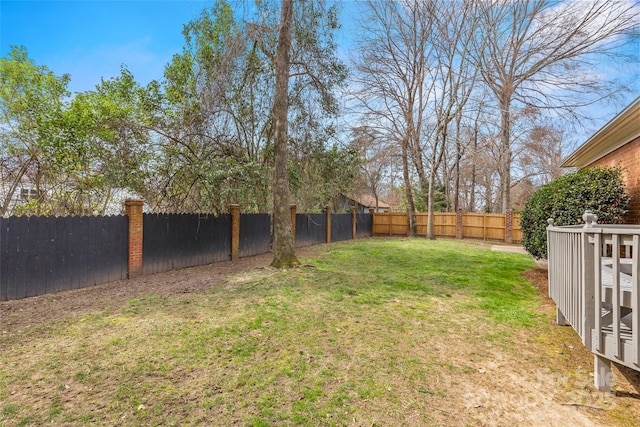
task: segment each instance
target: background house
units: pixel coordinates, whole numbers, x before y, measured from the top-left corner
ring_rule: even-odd
[[[8,203],[6,211],[3,216],[9,216],[12,214],[15,207],[25,203],[32,199],[37,199],[41,195],[34,185],[28,182],[23,182],[18,184],[18,185]],[[4,203],[10,191],[10,184],[6,183],[0,183],[0,204]],[[2,216],[1,211],[0,216]]]
[[[367,195],[357,196],[340,194],[334,201],[336,212],[350,212],[352,206],[355,206],[357,213],[392,212],[392,206],[388,203],[379,199],[376,206],[375,196]]]
[[[563,161],[562,167],[592,168],[597,166],[604,167],[610,167],[619,166],[623,168],[627,193],[631,196],[630,211],[627,219],[627,223],[640,224],[640,96],[629,105],[592,136],[574,152]]]

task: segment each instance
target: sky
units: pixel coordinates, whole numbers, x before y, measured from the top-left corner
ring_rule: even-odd
[[[145,84],[154,79],[161,79],[165,66],[174,54],[181,52],[184,44],[183,26],[200,15],[203,9],[211,7],[213,0],[78,0],[67,1],[46,0],[0,0],[0,57],[5,57],[13,44],[25,46],[30,57],[38,65],[45,65],[57,75],[71,74],[69,89],[72,93],[95,89],[102,76],[106,79],[120,75],[120,66],[126,64],[138,82]],[[338,36],[338,42],[345,42],[344,33]]]
[[[162,78],[164,67],[170,60],[173,54],[181,52],[184,41],[182,33],[183,25],[199,16],[200,12],[213,2],[197,0],[171,1],[144,0],[138,1],[99,0],[67,1],[14,1],[0,0],[0,56],[5,57],[13,44],[26,46],[29,56],[39,65],[45,65],[57,75],[71,74],[70,91],[79,92],[92,89],[99,83],[102,76],[106,79],[119,75],[121,65],[125,64],[140,83]]]

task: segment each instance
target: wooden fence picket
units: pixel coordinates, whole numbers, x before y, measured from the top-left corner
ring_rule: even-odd
[[[457,216],[456,212],[436,212],[434,216],[434,232],[436,237],[445,237],[454,238],[459,235],[463,238],[473,238],[494,241],[506,241],[508,236],[507,231],[507,214],[463,213],[461,226],[462,230],[458,230]],[[391,213],[374,213],[372,229],[374,236],[394,235],[399,236],[408,236],[408,218],[406,212],[393,212]],[[519,215],[512,215],[512,241],[517,244],[522,238]],[[427,232],[427,213],[416,213],[417,232],[419,236],[425,236]]]

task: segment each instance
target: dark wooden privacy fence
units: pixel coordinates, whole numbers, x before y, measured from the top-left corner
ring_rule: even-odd
[[[239,245],[240,257],[244,257],[253,256],[269,252],[271,248],[271,215],[267,214],[242,214],[240,217],[240,236]]]
[[[356,216],[356,238],[372,237],[373,233],[373,215],[369,213],[367,214],[362,214],[358,213]]]
[[[218,216],[207,214],[143,214],[143,274],[150,274],[211,263],[230,260],[230,253],[231,223],[229,214],[222,214]]]
[[[128,224],[126,216],[112,217],[20,217],[0,218],[0,300],[11,300],[100,284],[127,278],[127,256],[128,252],[127,231]]]
[[[266,253],[271,250],[271,216],[267,214],[241,214],[238,205],[231,206],[231,213],[215,216],[208,214],[143,214],[141,201],[126,201],[126,215],[113,217],[23,217],[0,218],[0,301],[12,300],[54,292],[85,287],[147,274],[230,260]],[[328,209],[324,214],[295,214],[295,245],[298,247],[371,235],[371,214],[332,214]],[[294,220],[295,207],[291,207]]]
[[[352,214],[331,214],[331,241],[341,241],[345,240],[352,239]]]
[[[295,246],[300,247],[309,246],[326,242],[326,236],[327,218],[326,214],[296,214],[295,239]]]

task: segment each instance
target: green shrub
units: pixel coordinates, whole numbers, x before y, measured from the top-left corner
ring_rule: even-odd
[[[582,217],[585,210],[589,209],[598,216],[598,223],[621,223],[626,212],[630,198],[625,192],[625,188],[621,168],[598,168],[586,169],[565,175],[550,183],[541,187],[527,202],[521,217],[521,226],[523,234],[523,245],[530,254],[537,258],[547,258],[547,239],[546,230],[548,218],[553,218],[555,226],[572,225],[583,223]]]

